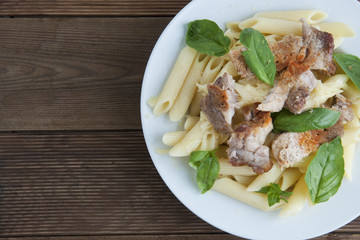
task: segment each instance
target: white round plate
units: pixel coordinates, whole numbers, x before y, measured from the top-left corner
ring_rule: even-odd
[[[360,3],[355,0],[303,0],[299,1],[279,0],[259,0],[255,1],[243,0],[194,0],[187,5],[168,25],[158,40],[149,59],[144,76],[141,95],[141,116],[144,135],[149,152],[156,168],[164,181],[176,197],[190,210],[205,221],[214,226],[233,235],[253,239],[304,239],[319,236],[332,231],[350,222],[360,214],[360,192],[358,188],[360,181],[360,150],[358,145],[354,161],[352,182],[345,178],[337,194],[328,201],[311,207],[306,204],[302,212],[294,216],[286,218],[278,218],[278,212],[263,212],[212,190],[205,194],[201,194],[196,183],[196,173],[188,164],[188,158],[172,158],[165,154],[158,154],[156,150],[166,148],[161,139],[163,134],[178,128],[178,123],[174,123],[169,120],[168,115],[155,116],[146,102],[151,96],[155,96],[159,94],[176,59],[179,52],[185,45],[185,38],[188,22],[198,19],[209,19],[214,21],[224,30],[226,21],[242,20],[251,16],[258,11],[273,10],[320,9],[327,12],[329,16],[325,21],[335,21],[347,23],[360,35]],[[360,56],[359,36],[345,39],[339,51],[349,53]]]

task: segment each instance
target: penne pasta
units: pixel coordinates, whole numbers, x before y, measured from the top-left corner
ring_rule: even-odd
[[[217,75],[215,79],[224,75],[224,73],[228,73],[229,74],[233,77],[239,76],[238,75],[238,74],[235,68],[233,63],[230,61],[226,63]]]
[[[159,96],[152,96],[154,97],[150,97],[147,102],[147,103],[150,107],[154,107],[156,104],[159,98]]]
[[[344,39],[342,36],[333,36],[334,40],[334,46],[335,44],[334,49],[336,49],[343,43]]]
[[[250,166],[232,166],[228,159],[219,159],[220,168],[219,173],[219,174],[226,175],[231,175],[250,176],[254,176],[256,175]]]
[[[306,103],[305,108],[306,109],[314,108],[320,106],[324,103],[330,98],[336,95],[337,94],[341,93],[346,86],[346,84],[349,78],[344,74],[338,74],[331,77],[324,82],[319,81],[316,87],[310,94],[309,98]]]
[[[198,83],[203,72],[209,60],[209,56],[205,54],[197,54],[194,61],[189,73],[184,83],[182,88],[173,105],[169,113],[170,120],[175,121],[179,121],[185,114],[189,107],[194,95],[196,91],[196,83]]]
[[[350,144],[359,142],[360,140],[360,127],[355,127],[357,128],[349,128],[344,130],[344,134],[342,138],[341,139],[343,145],[346,146],[350,145]]]
[[[269,18],[259,17],[254,17],[245,20],[239,23],[239,28],[242,29],[249,28],[253,28],[261,32],[261,33],[270,34],[275,34],[283,36],[290,34],[296,35],[300,36],[302,33],[302,24],[299,22],[290,21],[286,20]]]
[[[224,65],[225,64],[225,60],[221,58],[216,57],[212,57],[209,61],[205,68],[202,76],[199,81],[199,84],[205,84],[213,82],[221,69]],[[195,116],[199,115],[200,111],[200,103],[202,96],[202,95],[198,90],[195,94],[194,98],[192,100],[190,107],[190,115]]]
[[[235,175],[233,176],[237,183],[238,182],[240,184],[245,185],[243,186],[247,186],[257,177],[255,176],[247,176]]]
[[[267,172],[257,176],[254,181],[250,184],[246,190],[249,191],[258,191],[263,187],[267,186],[271,183],[273,183],[277,181],[283,172],[280,167],[277,163],[274,163],[273,166],[270,171]]]
[[[184,138],[187,133],[187,131],[177,131],[173,132],[169,132],[164,134],[162,138],[162,140],[165,145],[172,146],[176,145],[179,142]]]
[[[295,186],[293,192],[293,194],[289,197],[288,202],[282,209],[279,214],[280,217],[287,217],[295,214],[301,211],[308,197],[308,189],[305,181],[305,177],[303,175],[298,181]]]
[[[352,167],[355,151],[356,147],[356,143],[352,143],[348,145],[344,145],[343,143],[343,148],[344,152],[343,156],[345,165],[345,175],[350,181],[352,178]]]
[[[170,74],[167,80],[156,104],[153,110],[154,115],[159,115],[168,112],[171,108],[177,96],[180,91],[189,71],[197,53],[193,48],[187,46],[182,49]]]
[[[348,37],[354,37],[355,35],[355,33],[347,24],[339,22],[322,22],[324,23],[320,23],[314,26],[315,27],[322,31],[328,32],[335,36]]]
[[[350,81],[349,80],[345,87],[344,85],[344,90],[343,95],[349,99],[352,103],[352,108],[357,117],[360,118],[360,90]]]
[[[289,168],[284,171],[278,183],[279,183],[281,190],[285,191],[286,190],[288,189],[296,183],[302,175],[302,173],[296,168]]]
[[[265,211],[270,211],[275,210],[283,205],[283,203],[277,203],[271,207],[269,207],[267,198],[265,194],[250,192],[246,190],[246,187],[229,178],[223,178],[216,180],[214,184],[212,189],[216,191],[220,192],[226,195],[230,196],[230,197],[243,202],[249,205],[262,210]]]
[[[254,17],[264,17],[269,18],[282,19],[292,21],[299,21],[299,19],[305,19],[309,24],[313,24],[318,23],[322,21],[326,18],[327,18],[327,13],[323,11],[313,9],[315,10],[305,10],[275,11],[259,12],[254,15]]]
[[[190,156],[191,152],[196,150],[200,145],[201,144],[202,136],[201,122],[199,121],[183,138],[183,139],[171,148],[169,152],[169,155],[173,157],[179,157]]]
[[[184,130],[189,131],[200,119],[200,117],[198,116],[188,116],[186,119],[186,120],[184,124]]]
[[[247,80],[244,80],[246,79],[238,81],[235,85],[235,89],[238,94],[239,94],[240,98],[239,102],[238,103],[240,108],[247,105],[251,104],[255,102],[261,102],[265,100],[271,88],[269,85],[264,83],[259,80],[255,79]]]

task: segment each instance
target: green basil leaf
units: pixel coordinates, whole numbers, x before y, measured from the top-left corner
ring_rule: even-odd
[[[284,196],[287,197],[292,195],[292,192],[282,191],[279,185],[280,184],[270,183],[270,185],[264,187],[260,190],[256,192],[260,193],[264,193],[268,195],[268,203],[270,207],[276,203],[280,202],[280,200],[285,200],[283,201],[287,202],[287,200],[280,196]]]
[[[197,169],[203,159],[205,159],[211,156],[211,153],[208,151],[193,151],[190,156],[189,165],[194,168]]]
[[[211,189],[214,183],[217,178],[220,168],[220,163],[219,165],[218,159],[215,154],[216,150],[212,150],[214,151],[196,151],[192,152],[190,156],[189,165],[196,169],[197,169],[197,183],[202,192],[203,193],[204,193]]]
[[[251,28],[247,28],[240,32],[240,42],[248,49],[242,52],[246,63],[252,72],[261,80],[273,86],[275,76],[276,72],[275,58],[264,36],[258,31]]]
[[[360,88],[360,59],[356,56],[348,54],[334,54],[335,59],[338,64],[349,77],[357,87],[359,90]]]
[[[344,172],[344,168],[343,149],[340,137],[335,138],[335,139],[328,143],[321,145],[316,155],[308,167],[307,171],[305,175],[305,180],[308,187],[311,200],[314,204],[324,202],[326,201],[337,192],[341,184],[343,178]]]
[[[210,20],[204,19],[202,20],[196,20],[192,22],[188,23],[188,28],[186,38],[186,44],[191,47],[195,49],[199,52],[214,56],[222,56],[226,54],[229,50],[229,46],[231,42],[229,38],[224,35],[224,33],[215,22]]]
[[[317,129],[323,129],[328,128],[334,125],[339,119],[341,115],[340,111],[335,111],[330,109],[322,108],[315,108],[304,112],[300,114],[294,114],[289,111],[290,110],[284,109],[274,116],[273,121],[274,129],[275,131],[300,132]]]
[[[214,153],[215,152],[211,152],[211,156],[203,160],[198,167],[197,172],[197,182],[199,187],[202,191],[202,195],[206,192],[211,189],[218,175],[220,169],[220,165],[217,158]]]

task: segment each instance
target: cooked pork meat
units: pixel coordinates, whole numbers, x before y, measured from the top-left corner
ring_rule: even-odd
[[[303,46],[302,39],[301,37],[297,36],[289,35],[285,35],[282,40],[276,42],[271,45],[270,44],[270,48],[274,54],[276,66],[277,71],[280,71],[284,69],[288,66],[291,61],[296,61],[298,54]]]
[[[242,56],[242,52],[246,50],[246,48],[242,48],[244,49],[234,50],[230,51],[229,54],[231,60],[235,68],[239,74],[242,78],[251,78],[255,77],[254,73],[251,71],[245,62],[245,58]]]
[[[247,165],[252,167],[255,173],[261,174],[270,170],[272,166],[269,155],[269,149],[267,146],[263,145],[265,141],[266,137],[271,131],[273,129],[272,120],[269,112],[263,112],[256,110],[254,107],[251,111],[246,113],[245,117],[247,121],[240,124],[232,133],[230,138],[227,143],[228,143],[229,147],[227,151],[229,160],[232,165],[235,166]]]
[[[335,102],[331,109],[336,111],[340,111],[341,112],[341,116],[339,120],[343,124],[352,120],[354,116],[354,114],[352,110],[351,109],[351,105],[352,105],[349,99],[340,94],[337,94],[335,97]]]
[[[307,65],[311,69],[316,70],[320,70],[328,74],[334,74],[336,70],[336,66],[332,59],[333,57],[334,44],[334,40],[332,34],[326,32],[320,31],[315,28],[308,25],[304,19],[302,19],[303,26],[302,31],[304,48],[306,48],[306,55],[303,64]]]
[[[302,38],[298,36],[288,35],[283,37],[283,39],[274,43],[269,46],[275,57],[276,69],[278,72],[284,69],[288,66],[290,61],[296,60],[297,55],[302,47],[303,46],[302,42]],[[242,52],[246,50],[245,46],[244,48],[230,51],[229,54],[231,60],[235,68],[239,74],[243,78],[250,78],[255,77],[254,73],[250,70],[245,61],[245,59],[242,55]]]
[[[270,90],[270,92],[266,98],[266,100],[257,107],[258,110],[263,111],[276,112],[280,111],[283,107],[285,102],[288,97],[290,91],[293,87],[295,83],[295,76],[287,69],[280,74],[279,78],[275,83],[274,87]]]
[[[235,112],[235,108],[237,108],[237,104],[238,96],[234,89],[235,80],[229,74],[225,73],[223,76],[218,78],[212,85],[208,85],[208,93],[202,100],[200,105],[201,109],[207,116],[209,120],[212,124],[215,130],[221,133],[230,134],[233,130],[231,125],[233,116]]]
[[[312,130],[298,133],[294,132],[289,132],[280,134],[272,143],[272,150],[274,157],[281,166],[287,167],[291,167],[295,163],[301,161],[301,159],[307,156],[312,152],[317,150],[320,145],[324,143],[332,140],[338,136],[343,136],[343,124],[347,122],[352,120],[353,116],[351,108],[351,104],[349,100],[342,96],[339,93],[336,97],[335,103],[331,109],[341,112],[341,116],[337,123],[331,127],[326,129]]]
[[[290,110],[293,113],[298,114],[304,111],[305,110],[304,108],[307,100],[312,90],[315,88],[319,81],[317,80],[311,71],[312,70],[308,70],[298,76],[294,86],[290,91],[285,103],[286,108]]]
[[[336,66],[332,60],[332,56],[334,47],[334,43],[332,35],[326,32],[323,32],[311,27],[303,20],[303,37],[301,42],[299,38],[288,36],[284,36],[285,42],[279,42],[272,47],[277,63],[277,69],[286,68],[282,73],[274,87],[270,92],[265,101],[259,105],[258,110],[265,111],[277,112],[281,110],[285,103],[287,108],[293,113],[298,114],[302,112],[310,93],[316,86],[318,82],[310,70],[320,70],[328,74],[335,74]],[[287,58],[284,55],[288,54]]]

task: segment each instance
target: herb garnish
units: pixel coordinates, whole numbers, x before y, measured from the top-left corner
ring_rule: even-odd
[[[242,52],[246,63],[252,72],[261,80],[273,86],[275,76],[276,72],[275,58],[264,36],[258,31],[252,28],[247,28],[240,32],[240,42],[248,49]]]
[[[279,184],[271,183],[269,184],[271,185],[263,187],[261,190],[257,191],[259,193],[264,193],[268,195],[268,203],[270,207],[276,203],[279,203],[281,199],[284,200],[287,204],[287,199],[284,198],[292,195],[292,192],[282,191],[280,188]]]
[[[214,151],[196,151],[192,152],[190,156],[189,165],[194,168],[197,169],[197,182],[198,186],[201,190],[202,194],[206,192],[211,189],[218,175],[220,169],[220,165],[219,164],[218,159],[215,154],[216,150],[212,150]]]
[[[276,114],[272,114],[273,120],[274,130],[278,132],[280,131],[295,132],[302,132],[310,130],[319,129],[323,129],[328,128],[334,125],[339,119],[341,114],[339,111],[335,111],[330,109],[322,108],[314,108],[299,114],[292,114],[289,110],[285,109]]]
[[[335,138],[335,139],[328,143],[321,145],[316,155],[308,167],[307,171],[305,175],[305,180],[308,187],[311,200],[314,204],[324,202],[328,200],[332,196],[336,193],[340,186],[343,178],[344,172],[344,168],[343,149],[340,137]]]
[[[358,89],[360,89],[360,59],[356,56],[348,54],[334,54],[335,59],[338,64],[349,77],[351,79]]]
[[[229,50],[229,46],[231,42],[229,38],[224,35],[224,33],[215,22],[210,20],[204,19],[202,20],[196,20],[188,23],[188,28],[186,38],[186,44],[191,47],[195,49],[199,52],[214,56],[222,56],[226,54]]]

